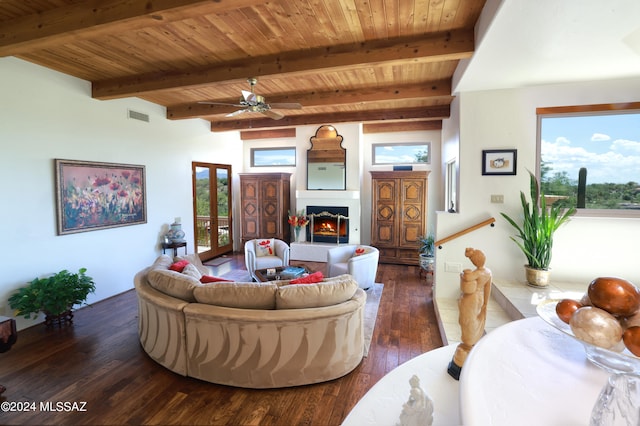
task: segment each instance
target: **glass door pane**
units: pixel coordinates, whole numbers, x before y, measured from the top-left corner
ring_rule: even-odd
[[[196,251],[202,260],[207,260],[233,250],[231,206],[231,165],[200,163],[193,163],[194,222],[196,239]]]
[[[211,251],[211,218],[209,168],[207,167],[196,166],[194,175],[195,189],[195,211],[196,216],[195,220],[196,226],[196,252],[201,253]]]
[[[229,171],[225,168],[216,168],[217,188],[217,239],[219,247],[223,247],[228,246],[232,243],[230,237],[230,226],[229,213],[230,209],[229,190]]]

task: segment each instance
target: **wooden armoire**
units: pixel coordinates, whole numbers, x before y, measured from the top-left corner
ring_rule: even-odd
[[[380,253],[380,262],[387,263],[417,265],[419,256],[418,250],[419,246],[418,238],[426,233],[427,205],[428,171],[372,171],[372,200],[371,245],[379,249]]]
[[[239,175],[240,179],[241,211],[241,238],[243,248],[246,241],[258,238],[275,238],[290,243],[290,226],[288,222],[288,213],[290,209],[290,173],[244,173]]]

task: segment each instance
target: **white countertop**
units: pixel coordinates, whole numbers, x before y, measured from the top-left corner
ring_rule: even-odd
[[[420,386],[433,401],[434,407],[433,421],[435,425],[456,425],[460,424],[458,405],[458,382],[447,373],[447,367],[452,358],[457,344],[453,344],[427,352],[400,365],[386,375],[375,384],[355,406],[344,421],[342,426],[392,426],[399,423],[402,406],[409,398],[410,388],[409,379],[415,374],[420,380]]]
[[[377,425],[398,425],[403,403],[407,401],[410,389],[409,380],[414,373],[419,377],[421,386],[434,402],[434,425],[546,425],[588,425],[592,409],[609,375],[588,361],[582,344],[551,326],[537,316],[507,323],[486,335],[475,345],[464,364],[459,383],[448,375],[447,368],[457,344],[452,344],[423,354],[397,367],[375,384],[350,412],[342,425]]]
[[[564,425],[589,425],[591,411],[597,400],[600,392],[607,382],[608,374],[587,360],[583,345],[576,340],[557,330],[538,317],[532,317],[503,325],[481,339],[475,346],[466,360],[460,379],[460,403],[462,423],[466,425]]]

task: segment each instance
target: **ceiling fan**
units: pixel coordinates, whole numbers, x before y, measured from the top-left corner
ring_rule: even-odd
[[[234,104],[215,102],[205,101],[197,102],[201,104],[222,105],[230,105],[243,108],[226,115],[226,117],[232,117],[247,112],[254,112],[261,113],[275,120],[279,120],[284,118],[284,114],[274,111],[274,109],[301,109],[302,105],[298,103],[277,103],[269,104],[265,102],[265,98],[262,96],[254,93],[254,88],[257,83],[257,78],[252,77],[247,79],[247,80],[250,85],[250,91],[242,90],[242,96],[239,101],[239,104]]]

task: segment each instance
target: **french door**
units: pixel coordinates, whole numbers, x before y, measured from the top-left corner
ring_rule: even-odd
[[[192,162],[193,190],[194,231],[196,252],[203,261],[210,259],[233,250],[232,223],[231,165]]]

